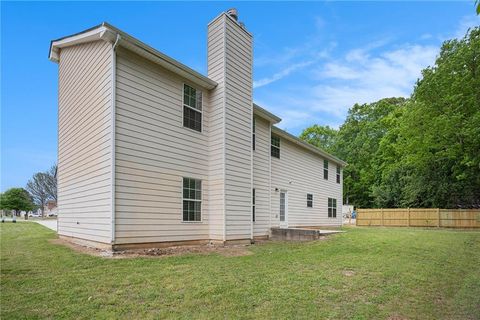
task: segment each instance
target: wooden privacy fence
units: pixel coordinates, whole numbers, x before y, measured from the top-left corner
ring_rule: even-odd
[[[401,209],[357,209],[356,226],[394,226],[417,227],[436,227],[459,228],[480,228],[480,209],[432,209],[405,208]]]

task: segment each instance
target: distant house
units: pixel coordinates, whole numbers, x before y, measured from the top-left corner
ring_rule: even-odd
[[[253,103],[252,68],[252,35],[237,19],[236,10],[222,13],[208,24],[208,77],[199,73],[106,23],[51,42],[50,59],[59,64],[58,232],[61,237],[86,240],[95,245],[119,248],[173,244],[249,242],[253,239],[268,238],[273,227],[318,226],[338,226],[342,224],[342,170],[345,162],[300,140],[275,126],[282,119]]]
[[[54,200],[48,200],[44,207],[44,215],[57,215],[57,202]]]

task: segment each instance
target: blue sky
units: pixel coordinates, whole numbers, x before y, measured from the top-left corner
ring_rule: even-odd
[[[47,2],[2,2],[1,7],[1,163],[0,190],[18,186],[23,187],[34,172],[47,170],[56,160],[57,140],[57,65],[47,59],[50,40],[75,33],[105,21],[110,23],[202,73],[206,74],[206,24],[220,12],[235,6],[239,12],[239,18],[254,35],[254,93],[255,101],[283,118],[280,127],[298,135],[303,128],[316,123],[338,127],[343,121],[350,106],[356,102],[371,102],[384,97],[409,96],[422,68],[433,64],[442,42],[447,39],[464,35],[469,26],[480,25],[480,19],[474,13],[473,1],[459,2],[250,2],[176,3],[154,2]]]

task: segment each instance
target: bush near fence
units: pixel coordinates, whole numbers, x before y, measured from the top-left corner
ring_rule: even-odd
[[[442,209],[434,208],[430,209],[412,208],[403,208],[401,209],[357,209],[357,213],[356,226],[378,226],[431,227],[460,228],[480,228],[480,209]]]

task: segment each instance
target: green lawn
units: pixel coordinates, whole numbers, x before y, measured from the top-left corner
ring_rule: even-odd
[[[227,257],[216,254],[156,258],[112,259],[88,256],[48,242],[56,235],[42,226],[31,223],[1,224],[1,319],[36,318],[70,318],[81,319],[104,318],[178,318],[191,319],[232,318],[255,319],[262,318],[399,319],[480,319],[480,232],[391,228],[352,228],[325,241],[302,243],[270,243],[251,247],[252,256]],[[353,271],[353,275],[347,276],[345,271]]]

